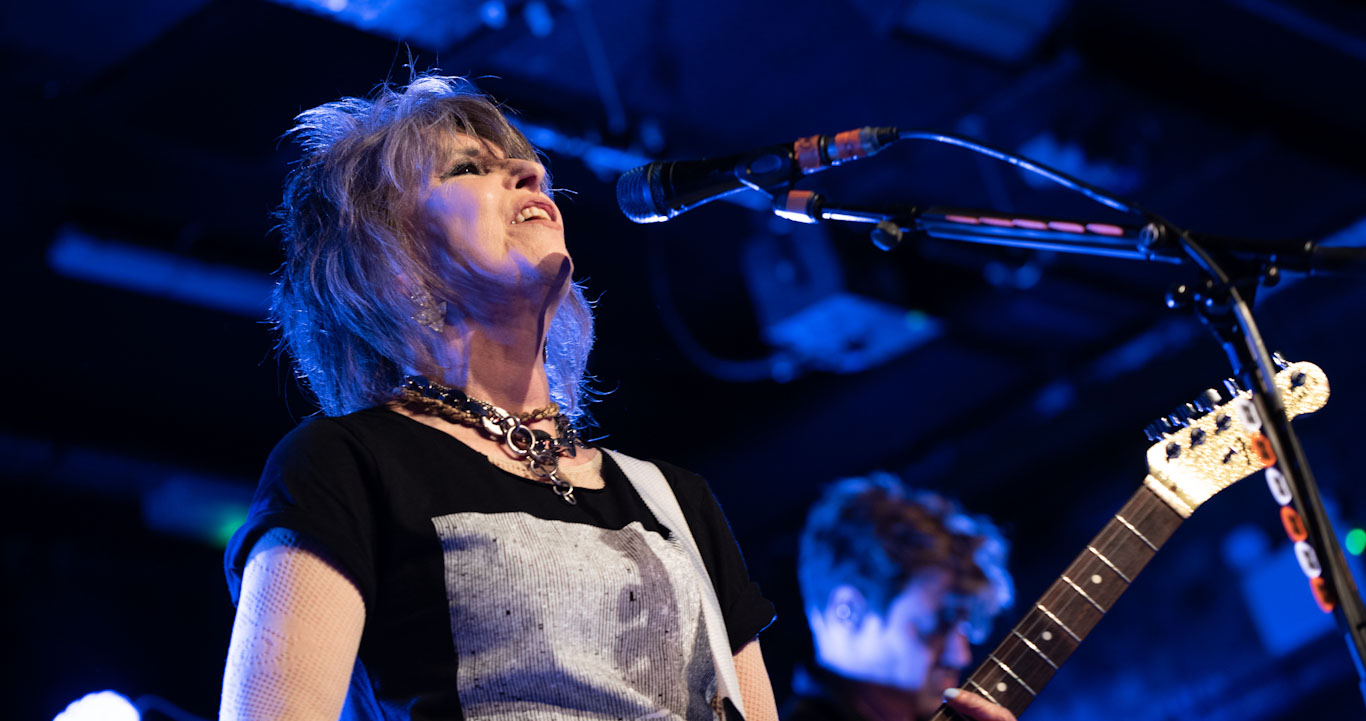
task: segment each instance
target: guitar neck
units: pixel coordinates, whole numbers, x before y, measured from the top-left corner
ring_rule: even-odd
[[[962,686],[1020,715],[1027,707],[1181,523],[1184,519],[1145,484],[1111,519],[974,672]],[[930,721],[957,721],[965,717],[943,706]]]

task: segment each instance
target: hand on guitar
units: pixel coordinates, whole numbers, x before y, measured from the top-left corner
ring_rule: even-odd
[[[955,711],[961,716],[978,721],[1016,721],[1016,716],[1007,709],[992,703],[982,697],[971,692],[955,689],[950,689],[944,693],[946,705]]]

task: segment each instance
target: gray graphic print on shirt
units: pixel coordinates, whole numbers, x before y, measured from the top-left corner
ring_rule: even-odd
[[[693,565],[680,544],[645,530],[638,521],[618,530],[537,518],[525,513],[457,513],[431,519],[442,544],[453,641],[458,658],[458,691],[466,719],[680,719],[704,721],[714,718],[709,701],[715,693],[715,679],[701,611],[701,593]]]

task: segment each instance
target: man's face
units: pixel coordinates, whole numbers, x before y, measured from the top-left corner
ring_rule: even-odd
[[[943,691],[958,684],[961,670],[971,663],[970,641],[965,632],[965,610],[960,599],[950,591],[950,574],[944,571],[933,571],[918,575],[888,606],[881,643],[886,649],[890,685],[916,693],[918,714],[927,715],[941,704]]]
[[[929,716],[940,703],[943,691],[958,684],[960,671],[971,662],[970,646],[964,621],[966,606],[951,590],[951,574],[940,569],[917,574],[899,595],[894,597],[883,614],[867,611],[857,615],[840,608],[844,601],[833,602],[819,620],[813,617],[813,632],[817,634],[821,665],[847,678],[894,687],[914,695],[918,714]]]

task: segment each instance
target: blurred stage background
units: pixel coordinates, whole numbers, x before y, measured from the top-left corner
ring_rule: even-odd
[[[960,132],[1077,174],[1200,232],[1366,245],[1366,10],[1338,0],[1153,0],[1141,4],[1084,0],[814,0],[610,2],[606,0],[139,0],[7,2],[3,16],[4,289],[6,409],[0,428],[6,719],[50,719],[81,694],[102,689],[160,697],[201,717],[213,716],[232,615],[219,557],[273,442],[313,409],[300,397],[262,319],[278,244],[268,216],[294,151],[278,139],[299,110],[405,76],[409,47],[418,65],[470,76],[520,113],[525,130],[547,150],[558,186],[578,191],[561,202],[576,263],[598,301],[599,341],[592,368],[609,394],[595,411],[608,445],[677,462],[708,475],[779,618],[762,638],[779,696],[808,643],[792,570],[797,528],[822,481],[883,467],[997,518],[1011,535],[1020,605],[1029,605],[1144,477],[1144,425],[1229,374],[1220,350],[1192,317],[1162,308],[1167,285],[1195,278],[1188,269],[925,241],[882,254],[860,230],[799,226],[723,201],[658,226],[632,226],[616,210],[613,185],[620,171],[652,159],[712,156],[869,124]],[[1260,475],[1217,496],[1188,521],[1027,714],[1026,720],[1362,718],[1363,705],[1345,645],[1311,601]],[[1258,299],[1263,331],[1274,349],[1325,368],[1335,391],[1325,411],[1296,423],[1341,535],[1366,523],[1366,497],[1356,469],[1366,284],[1353,278],[1290,279]],[[903,143],[876,158],[829,172],[810,183],[846,203],[894,201],[1112,219],[1101,207],[1029,182],[1009,167],[940,146]]]

